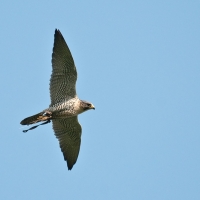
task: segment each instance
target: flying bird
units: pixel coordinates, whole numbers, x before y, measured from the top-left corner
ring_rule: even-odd
[[[59,142],[60,147],[64,157],[64,159],[67,163],[68,169],[70,171],[77,160],[80,148],[82,128],[78,121],[78,115],[86,111],[92,109],[96,109],[92,103],[85,101],[79,99],[76,93],[76,88],[77,72],[73,58],[69,49],[60,31],[56,28],[54,36],[54,43],[52,57],[52,72],[50,80],[50,95],[51,103],[48,108],[39,113],[24,119],[19,123],[22,125],[29,125],[41,122],[43,123],[34,126],[29,129],[22,131],[25,132],[34,129],[40,125],[43,125],[52,122],[55,135]]]

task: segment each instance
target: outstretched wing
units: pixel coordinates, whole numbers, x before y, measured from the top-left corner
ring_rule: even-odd
[[[68,169],[71,170],[73,166],[76,162],[79,152],[81,141],[81,131],[82,133],[81,125],[79,124],[77,116],[74,116],[76,117],[72,117],[63,119],[54,119],[52,120],[53,126],[54,131],[56,136],[59,141],[60,146],[62,153],[63,151],[64,159],[67,161]]]
[[[52,56],[52,73],[50,81],[50,89],[51,105],[53,105],[64,100],[66,100],[72,98],[76,96],[76,88],[75,86],[77,78],[77,73],[73,58],[69,49],[60,31],[56,29],[55,31],[54,38],[54,44]]]

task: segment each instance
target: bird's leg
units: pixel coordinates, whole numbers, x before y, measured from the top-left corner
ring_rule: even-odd
[[[51,122],[51,120],[48,120],[43,123],[32,127],[26,130],[23,130],[23,132],[27,132],[28,131],[36,128],[41,125],[44,125]]]

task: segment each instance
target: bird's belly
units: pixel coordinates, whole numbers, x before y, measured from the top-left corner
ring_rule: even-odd
[[[73,98],[75,99],[70,99],[70,100],[58,103],[48,108],[50,109],[48,109],[52,114],[52,118],[66,118],[76,116],[79,114],[80,114],[79,102],[80,101],[76,99],[78,98]]]

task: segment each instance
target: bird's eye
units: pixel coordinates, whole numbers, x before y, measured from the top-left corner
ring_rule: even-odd
[[[92,104],[87,104],[88,107],[92,106],[90,105]]]

